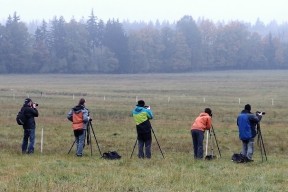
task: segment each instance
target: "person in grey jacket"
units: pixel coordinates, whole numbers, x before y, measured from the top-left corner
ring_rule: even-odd
[[[83,155],[83,151],[85,143],[85,139],[87,126],[90,119],[89,114],[89,112],[87,108],[85,108],[85,102],[86,102],[84,98],[81,98],[79,101],[78,105],[77,105],[70,110],[67,115],[68,121],[69,119],[72,123],[72,128],[74,133],[75,139],[77,145],[76,154],[77,157],[82,157]]]

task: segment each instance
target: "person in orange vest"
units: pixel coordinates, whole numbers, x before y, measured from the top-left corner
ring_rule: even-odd
[[[191,127],[191,132],[193,144],[194,154],[194,158],[197,159],[202,159],[203,157],[203,146],[204,134],[205,130],[209,130],[212,126],[212,110],[209,108],[205,108],[204,112],[200,113],[200,115],[196,118]]]
[[[84,98],[81,98],[79,101],[78,105],[77,105],[71,109],[68,113],[67,117],[72,123],[72,128],[74,132],[75,140],[77,145],[76,154],[77,157],[82,157],[83,155],[83,150],[85,143],[85,141],[86,131],[89,120],[91,120],[89,116],[89,112],[87,108],[85,108],[85,102],[86,102]]]

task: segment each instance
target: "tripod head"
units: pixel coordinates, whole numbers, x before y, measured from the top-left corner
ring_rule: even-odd
[[[266,112],[264,112],[256,111],[256,115],[258,116],[262,116],[266,114]]]

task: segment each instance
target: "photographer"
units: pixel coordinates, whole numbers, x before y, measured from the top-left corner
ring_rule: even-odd
[[[203,157],[203,146],[204,134],[205,130],[209,130],[211,128],[212,124],[212,110],[209,108],[205,108],[204,113],[203,112],[196,118],[191,127],[191,132],[193,143],[194,155],[194,159],[202,159]]]
[[[151,146],[152,142],[151,129],[152,129],[151,124],[149,120],[153,118],[153,113],[150,108],[149,106],[145,106],[145,102],[143,100],[139,100],[138,103],[132,112],[132,115],[135,121],[136,125],[137,132],[138,146],[138,157],[140,158],[144,158],[144,153],[143,149],[145,145],[145,157],[149,159],[151,158]]]
[[[81,98],[79,101],[78,105],[72,108],[68,113],[67,117],[72,123],[72,128],[74,132],[75,140],[77,145],[76,154],[77,157],[82,157],[83,155],[83,150],[85,143],[85,139],[87,126],[88,122],[92,120],[89,116],[89,112],[88,109],[85,108],[85,102],[86,102],[84,98]]]
[[[26,153],[30,154],[34,153],[35,135],[35,133],[36,125],[34,117],[38,117],[38,111],[36,107],[38,106],[38,104],[31,102],[33,101],[29,98],[24,99],[24,103],[21,109],[23,112],[27,120],[24,124],[23,126],[24,134],[22,144],[22,154],[26,154]],[[28,140],[30,141],[29,146],[28,144]],[[27,150],[28,147],[28,152]]]
[[[239,132],[239,137],[242,142],[242,150],[241,154],[245,156],[246,158],[246,162],[253,162],[252,158],[254,150],[254,139],[257,133],[256,129],[256,125],[261,121],[262,115],[261,114],[257,115],[251,113],[251,106],[250,104],[246,104],[244,108],[238,116],[237,119],[237,124]]]

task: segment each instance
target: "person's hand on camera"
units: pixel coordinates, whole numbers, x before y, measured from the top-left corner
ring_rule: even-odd
[[[33,103],[32,106],[34,108],[38,107],[37,106],[36,103]]]

